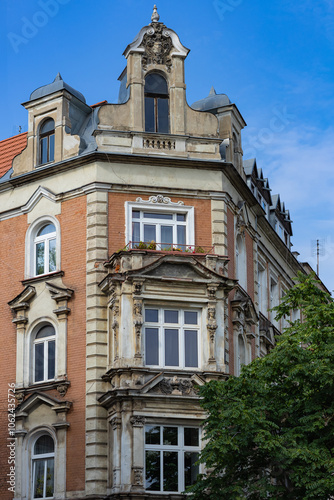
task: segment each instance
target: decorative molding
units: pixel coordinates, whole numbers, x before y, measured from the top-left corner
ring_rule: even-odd
[[[130,421],[133,427],[142,427],[146,424],[145,423],[146,420],[144,416],[132,416],[130,419]]]
[[[135,332],[135,343],[136,349],[135,358],[142,358],[141,349],[141,337],[143,320],[142,311],[142,300],[135,299],[133,303],[133,312],[134,320],[133,320]]]
[[[136,295],[141,295],[142,291],[143,282],[141,281],[134,281],[133,284],[134,289],[133,290],[133,294]]]
[[[144,52],[142,56],[142,65],[144,70],[146,70],[149,64],[160,65],[165,65],[169,73],[172,66],[172,60],[170,55],[173,45],[169,32],[164,24],[155,22],[153,27],[149,28],[143,37],[141,45],[144,49]]]
[[[143,486],[143,467],[133,467],[132,470],[133,479],[132,481],[133,485],[138,486]]]
[[[172,395],[183,396],[185,395],[190,396],[194,396],[198,394],[195,388],[191,379],[183,378],[179,378],[175,376],[172,378],[168,378],[164,377],[157,385],[153,387],[151,391],[154,392],[165,395]]]
[[[148,201],[144,200],[140,197],[136,198],[136,202],[141,203],[145,203],[145,204],[149,203],[156,204],[163,204],[177,206],[183,206],[184,202],[183,201],[173,202],[172,203],[171,198],[158,194],[159,195],[151,196],[150,196]]]
[[[116,416],[114,416],[110,421],[110,423],[112,427],[113,430],[119,429],[121,426],[121,418]]]

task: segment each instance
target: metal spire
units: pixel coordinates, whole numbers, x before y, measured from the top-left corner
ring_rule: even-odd
[[[153,13],[151,17],[151,21],[154,22],[158,22],[160,18],[160,17],[157,11],[157,6],[155,5],[154,4]]]

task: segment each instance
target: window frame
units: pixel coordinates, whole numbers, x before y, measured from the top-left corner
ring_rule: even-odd
[[[31,451],[31,489],[32,487],[31,496],[32,500],[34,500],[38,498],[42,500],[45,499],[50,499],[54,498],[55,494],[55,488],[56,484],[55,477],[55,453],[56,447],[55,438],[47,432],[40,433],[34,440],[32,444]],[[53,459],[53,491],[52,496],[45,496],[44,493],[46,493],[46,482],[44,477],[43,490],[43,497],[35,497],[35,475],[36,465],[37,461],[44,461],[44,474],[47,466],[47,462],[49,459]],[[53,441],[54,447],[53,452],[46,453],[42,454],[35,454],[35,446],[38,440],[44,435],[50,437]]]
[[[55,120],[51,117],[47,117],[39,124],[38,143],[38,166],[47,165],[45,164],[51,163],[55,161]],[[53,129],[49,131],[43,133],[41,131],[45,124],[49,120],[53,120]],[[42,149],[42,143],[43,139],[46,139],[46,151],[47,161],[45,162],[42,161],[43,152]],[[50,141],[53,136],[53,156],[54,157],[50,158]]]
[[[202,445],[202,430],[200,426],[189,425],[176,425],[172,423],[161,424],[147,423],[144,427],[144,487],[145,491],[154,494],[178,494],[183,493],[186,487],[185,482],[185,477],[184,457],[185,453],[195,453],[200,454]],[[178,490],[163,490],[163,474],[164,473],[163,466],[163,455],[164,451],[169,452],[176,452],[178,455]],[[146,489],[146,451],[153,451],[160,452],[160,490],[154,490]],[[172,427],[178,429],[177,433],[178,437],[178,445],[163,445],[163,429]],[[146,430],[150,427],[160,427],[160,444],[157,445],[153,444],[146,444]],[[186,446],[184,443],[184,429],[198,429],[198,446]],[[200,465],[197,471],[200,473],[202,468]]]
[[[201,348],[200,350],[202,327],[202,309],[198,307],[190,307],[185,304],[182,307],[169,305],[167,306],[157,305],[151,304],[145,304],[143,314],[144,314],[143,333],[143,345],[142,349],[144,361],[144,366],[155,368],[177,369],[188,370],[200,370],[201,364]],[[166,353],[165,348],[165,330],[178,330],[178,365],[167,365],[165,358]],[[158,364],[146,364],[146,328],[158,329]],[[186,366],[185,330],[197,331],[197,366]],[[175,311],[178,310],[178,323],[168,323],[164,321],[164,311]],[[184,322],[184,312],[197,312],[197,325],[189,324],[189,326]],[[158,322],[145,321],[145,316],[146,310],[153,310],[158,310]]]
[[[39,276],[52,273],[57,270],[50,271],[50,242],[54,240],[57,247],[57,233],[56,227],[52,224],[56,228],[53,232],[38,236],[38,232],[45,227],[51,223],[46,223],[45,225],[41,225],[36,233],[34,240],[34,275]],[[43,262],[44,272],[37,274],[37,245],[43,243],[44,243],[44,251]],[[56,270],[57,268],[57,248],[56,249]]]
[[[26,279],[45,276],[52,273],[60,271],[61,267],[61,241],[60,224],[57,218],[51,215],[48,215],[40,217],[30,224],[26,234],[25,249],[25,275]],[[44,226],[52,223],[56,229],[55,233],[56,245],[56,270],[47,272],[42,274],[36,274],[36,255],[35,240],[40,229]],[[44,262],[44,271],[45,269],[45,260]],[[44,247],[44,254],[46,250]]]
[[[145,75],[144,88],[144,129],[146,133],[151,133],[170,134],[170,98],[168,86],[168,80],[164,75],[157,71],[153,71]],[[152,92],[146,90],[146,78],[152,75],[156,75],[164,79],[166,83],[167,90],[166,94]],[[159,100],[167,101],[168,110],[167,115],[167,131],[163,131],[159,130]],[[147,105],[147,99],[152,99],[153,104],[154,124],[154,130],[147,130],[147,113],[146,109]]]
[[[44,322],[38,324],[34,329],[32,337],[32,363],[31,370],[32,368],[31,379],[33,384],[38,384],[52,381],[56,380],[57,376],[57,333],[55,328],[53,324],[49,322]],[[44,344],[43,355],[44,375],[42,380],[35,381],[36,373],[36,351],[35,346],[38,344]],[[48,346],[49,342],[51,342],[54,341],[54,352],[55,350],[54,359],[55,357],[54,366],[54,378],[48,378],[49,359]],[[36,339],[36,337],[41,330],[44,326],[51,326],[54,331],[54,335],[42,338],[43,339]]]
[[[178,205],[177,203],[173,204],[156,204],[148,202],[125,202],[126,220],[126,226],[125,230],[126,238],[126,244],[129,244],[132,240],[132,211],[151,212],[158,212],[171,214],[184,214],[186,219],[185,223],[186,231],[186,247],[195,247],[195,235],[194,228],[195,224],[194,217],[194,207],[192,206]],[[163,219],[156,219],[156,225],[160,224]],[[177,246],[177,243],[173,242],[173,246]],[[163,242],[156,242],[159,244]]]

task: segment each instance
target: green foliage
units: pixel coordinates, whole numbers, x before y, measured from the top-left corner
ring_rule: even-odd
[[[297,284],[285,295],[281,305],[275,308],[278,319],[296,309],[302,310],[303,321],[291,322],[279,338],[276,346],[265,358],[257,359],[243,369],[240,377],[231,377],[225,382],[212,381],[199,390],[203,400],[202,405],[209,415],[204,425],[207,444],[201,453],[200,462],[206,464],[207,474],[201,476],[195,485],[190,488],[191,500],[230,500],[249,499],[326,500],[333,499],[334,485],[334,303],[330,296],[318,288],[314,278],[300,273]]]

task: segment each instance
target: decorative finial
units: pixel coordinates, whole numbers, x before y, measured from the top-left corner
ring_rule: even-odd
[[[160,18],[160,17],[157,11],[157,6],[155,5],[154,4],[153,13],[151,17],[151,21],[154,22],[158,22]]]
[[[61,80],[63,80],[60,73],[59,71],[54,80],[54,82]]]
[[[216,95],[216,92],[213,86],[212,85],[209,95],[210,96]]]

